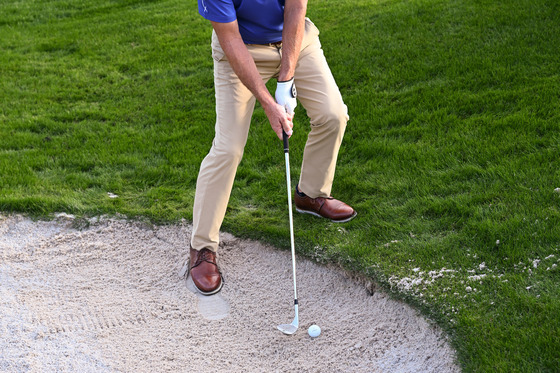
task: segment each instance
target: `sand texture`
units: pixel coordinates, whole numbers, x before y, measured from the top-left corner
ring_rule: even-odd
[[[226,280],[222,292],[215,296],[207,297],[197,294],[190,282],[178,275],[186,259],[191,226],[187,224],[160,226],[115,219],[93,219],[88,226],[78,229],[73,217],[60,213],[55,220],[34,222],[22,216],[0,216],[0,372],[288,372],[296,370],[302,372],[459,372],[453,351],[440,331],[421,317],[415,310],[381,292],[368,293],[365,288],[339,271],[299,258],[297,264],[300,328],[293,336],[285,336],[275,328],[278,324],[290,323],[294,316],[291,253],[223,234],[218,260]],[[307,328],[315,323],[322,327],[322,334],[314,340],[307,335]]]

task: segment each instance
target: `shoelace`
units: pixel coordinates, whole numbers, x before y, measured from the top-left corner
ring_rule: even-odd
[[[212,257],[213,253],[208,249],[202,249],[199,253],[197,259],[195,263],[191,268],[192,269],[196,267],[202,263],[203,262],[207,262],[207,263],[215,265],[217,269],[219,274],[221,275],[221,270],[220,272],[219,268],[216,263],[211,259],[213,259]]]

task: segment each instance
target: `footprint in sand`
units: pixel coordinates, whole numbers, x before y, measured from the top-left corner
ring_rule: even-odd
[[[209,296],[204,295],[199,292],[194,284],[189,273],[186,281],[188,289],[197,296],[197,307],[198,311],[205,319],[212,320],[219,320],[228,316],[230,308],[229,303],[223,296],[221,293],[219,293]],[[179,273],[180,277],[184,277],[187,273],[188,267],[188,262],[187,260]]]

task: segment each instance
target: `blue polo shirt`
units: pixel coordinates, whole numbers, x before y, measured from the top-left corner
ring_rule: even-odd
[[[282,40],[282,36],[284,13],[284,0],[198,0],[198,8],[201,15],[208,20],[221,23],[228,23],[237,20],[241,36],[244,42],[248,44],[264,44],[277,42]]]

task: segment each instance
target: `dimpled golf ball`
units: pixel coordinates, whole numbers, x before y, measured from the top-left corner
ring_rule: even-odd
[[[309,327],[308,332],[309,336],[313,338],[315,338],[319,336],[321,332],[321,331],[320,327],[316,325],[313,325]]]

